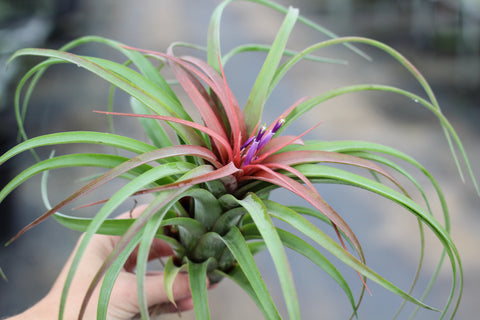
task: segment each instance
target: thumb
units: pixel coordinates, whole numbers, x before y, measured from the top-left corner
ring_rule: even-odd
[[[164,280],[163,273],[151,273],[146,276],[145,283],[145,292],[148,306],[165,303],[170,301],[164,287]],[[178,273],[173,284],[173,289],[172,289],[174,301],[180,301],[191,297],[191,293],[189,281],[188,274],[184,273]]]
[[[110,299],[109,310],[110,318],[115,319],[131,319],[133,315],[135,319],[140,309],[138,302],[136,275],[132,273],[122,272],[116,282]],[[149,312],[155,313],[172,312],[178,311],[172,305],[164,288],[164,284],[163,273],[159,272],[147,274],[144,286],[146,301],[149,308]],[[179,273],[176,278],[173,285],[173,299],[178,302],[177,306],[179,310],[188,310],[193,308],[189,283],[187,274]]]

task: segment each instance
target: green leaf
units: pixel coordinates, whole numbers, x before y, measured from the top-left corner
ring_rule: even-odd
[[[409,295],[375,272],[350,254],[341,246],[314,225],[303,217],[287,207],[281,206],[271,201],[264,201],[270,215],[287,223],[304,234],[311,239],[323,247],[344,263],[363,275],[401,297],[409,301],[431,310],[437,310],[429,306]]]
[[[221,180],[210,180],[212,181],[207,181],[203,184],[205,184],[205,189],[206,189],[211,192],[211,193],[217,197],[219,197],[227,192],[225,185]]]
[[[203,263],[195,263],[189,260],[188,263],[188,270],[190,285],[194,307],[196,319],[201,320],[206,320],[210,319],[210,314],[208,304],[207,279],[206,275],[208,263],[208,261],[204,261]]]
[[[133,223],[135,219],[106,219],[100,226],[96,232],[98,234],[120,236],[124,234]],[[64,226],[71,229],[76,231],[85,232],[88,228],[93,219],[94,218],[84,218],[71,216],[63,214],[56,212],[53,216],[55,220]]]
[[[269,52],[271,47],[264,45],[254,43],[256,44],[247,44],[238,46],[229,51],[228,53],[223,56],[222,61],[223,65],[225,66],[231,58],[237,54],[244,52]],[[328,58],[317,56],[307,55],[303,57],[303,59],[317,62],[326,63],[339,64],[346,65],[348,62],[344,60],[336,59],[332,58]],[[289,56],[293,57],[300,53],[295,51],[289,50],[284,50],[284,56]]]
[[[98,271],[93,279],[86,296],[92,293],[96,285],[107,271],[111,272],[112,276],[108,281],[104,280],[100,291],[99,302],[98,314],[97,319],[106,319],[106,311],[115,280],[124,265],[119,263],[115,264],[126,248],[132,248],[132,240],[142,236],[146,225],[157,214],[157,219],[161,220],[169,207],[173,205],[187,188],[186,187],[175,190],[170,190],[156,196],[136,219],[132,225],[122,237],[102,266]],[[135,242],[133,248],[139,243]],[[85,300],[83,307],[86,307]],[[140,287],[142,285],[140,278]],[[102,308],[102,314],[99,313]],[[145,313],[145,309],[141,312]],[[87,230],[86,237],[89,231]],[[140,261],[137,261],[137,266]],[[109,203],[107,202],[104,207]],[[139,291],[145,291],[139,289]]]
[[[224,249],[226,248],[224,242],[218,238],[218,234],[213,232],[208,232],[201,236],[198,241],[197,244],[192,253],[192,258],[196,261],[203,261],[209,258],[214,258],[218,262],[222,255]]]
[[[18,57],[25,55],[32,55],[60,59],[86,69],[104,79],[119,88],[146,105],[157,114],[180,117],[185,119],[189,119],[188,115],[180,104],[163,91],[151,81],[126,66],[107,60],[99,58],[78,56],[71,53],[47,49],[23,49],[16,52],[10,59],[10,61]],[[191,129],[177,124],[171,124],[184,141],[192,144],[203,145],[203,141],[200,136]]]
[[[246,212],[244,208],[238,207],[240,208],[234,208],[222,214],[213,227],[212,231],[222,235],[226,234],[230,229],[233,226],[238,224]]]
[[[117,63],[107,59],[85,56],[78,56],[70,57],[59,52],[54,52],[53,54],[73,63],[79,63],[79,65],[98,75],[114,85],[130,94],[133,97],[140,101],[157,114],[181,118],[187,120],[192,120],[180,102],[172,93],[171,89],[167,93],[152,81],[128,67],[122,64]]]
[[[28,103],[33,92],[34,87],[41,77],[46,69],[51,65],[62,63],[67,63],[57,59],[47,59],[49,60],[40,63],[35,66],[28,71],[20,80],[15,91],[14,103],[14,107],[15,115],[19,131],[19,137],[24,140],[28,139],[24,126],[24,120],[26,115]],[[24,84],[33,76],[33,78],[29,85],[25,94],[23,104],[21,104],[21,95]],[[37,156],[33,150],[33,155],[37,160]]]
[[[74,40],[61,48],[60,51],[68,51],[78,46],[86,44],[97,43],[103,44],[111,47],[125,55],[129,59],[125,65],[129,65],[133,63],[138,69],[141,74],[161,88],[164,92],[179,102],[178,99],[168,83],[162,76],[157,68],[141,53],[135,50],[127,49],[123,43],[99,36],[86,36]]]
[[[211,65],[219,74],[221,71],[220,64],[217,57],[221,57],[220,34],[220,24],[223,11],[228,4],[234,0],[227,0],[220,3],[214,10],[211,15],[210,20],[208,33],[207,46],[207,60],[209,65]]]
[[[184,217],[179,217],[177,218],[171,218],[163,221],[162,226],[172,225],[173,226],[177,226],[179,230],[181,242],[190,254],[194,250],[201,236],[206,233],[204,226],[197,221],[193,219]]]
[[[346,171],[335,168],[318,165],[314,165],[304,164],[295,167],[310,179],[321,178],[326,178],[332,181],[336,181],[368,190],[393,201],[406,209],[413,214],[429,227],[434,233],[445,249],[450,259],[453,275],[451,292],[446,305],[443,311],[443,315],[446,313],[454,299],[455,293],[458,288],[459,294],[454,309],[453,314],[457,310],[461,293],[463,289],[463,275],[462,266],[458,251],[450,236],[437,220],[415,202],[406,196],[380,183]],[[392,291],[408,300],[417,303],[416,300],[412,300],[402,292],[396,291]],[[368,275],[359,270],[358,271],[366,276]],[[385,286],[385,282],[380,283]]]
[[[263,313],[265,319],[270,319],[268,313],[266,313],[263,307],[262,302],[258,297],[249,280],[244,273],[241,267],[237,265],[232,270],[227,273],[222,272],[217,270],[216,272],[221,274],[223,276],[227,277],[238,285],[243,291],[247,293],[254,302]]]
[[[79,166],[86,167],[90,167],[113,168],[128,160],[128,158],[113,155],[95,154],[71,154],[69,155],[61,156],[45,160],[35,164],[26,169],[14,177],[0,192],[0,202],[11,192],[17,187],[24,182],[35,175],[42,172],[54,169],[69,167],[75,167]],[[143,165],[128,172],[130,178],[137,176],[152,168],[150,165]]]
[[[243,273],[253,289],[260,303],[259,307],[265,316],[266,319],[281,319],[277,309],[274,304],[251,253],[242,235],[237,227],[233,227],[223,238],[225,242],[237,261]]]
[[[219,259],[218,260],[218,270],[229,271],[236,263],[235,258],[227,247],[223,247],[225,248],[221,254]]]
[[[105,220],[116,208],[133,194],[144,186],[149,184],[158,179],[158,174],[166,169],[162,166],[152,169],[133,180],[116,192],[103,206],[89,225],[78,247],[65,281],[60,303],[59,318],[63,317],[66,300],[71,283],[81,258],[90,240]],[[158,195],[145,210],[142,216],[138,218],[129,230],[130,233],[138,232],[139,228],[143,227],[146,221],[149,217],[144,217],[146,213],[153,214],[147,211],[148,208],[158,211],[167,202],[172,200],[190,187],[183,187],[173,190],[168,190]],[[206,168],[201,167],[190,170],[188,176],[200,175],[204,173]],[[129,244],[121,242],[123,246]],[[114,253],[116,254],[122,250],[118,250]],[[100,276],[95,279],[98,281]],[[111,290],[111,288],[105,290]]]
[[[207,45],[208,63],[216,69],[220,74],[220,67],[217,55],[221,56],[220,35],[220,27],[222,15],[224,10],[227,6],[229,4],[235,0],[225,0],[216,7],[211,16],[208,33]],[[297,18],[299,22],[331,38],[337,38],[338,36],[334,33],[318,24],[301,15]],[[240,1],[252,2],[267,7],[284,14],[288,14],[289,8],[271,1],[265,0],[236,0]],[[255,45],[245,45],[234,49],[223,57],[224,66],[230,56],[232,56],[236,51],[256,51],[260,49],[270,50],[271,47]],[[368,60],[372,59],[363,52],[349,43],[345,43],[344,45],[354,52]]]
[[[2,269],[1,267],[0,269],[0,276],[3,280],[7,282],[8,280],[3,270]]]
[[[143,318],[148,318],[148,306],[145,288],[145,278],[146,276],[148,259],[150,254],[152,243],[160,227],[160,225],[170,206],[171,206],[175,203],[171,202],[167,206],[163,206],[161,210],[156,212],[153,216],[149,218],[145,225],[138,251],[136,267],[138,297],[140,313]]]
[[[310,46],[306,48],[289,59],[277,69],[273,78],[270,85],[269,92],[270,94],[282,78],[294,65],[302,60],[307,58],[311,53],[315,51],[329,46],[335,44],[341,40],[333,39],[335,40],[329,40],[318,43]],[[342,38],[337,38],[340,39]]]
[[[197,189],[192,189],[187,192],[186,196],[192,197],[194,201],[194,218],[209,231],[212,228],[217,220],[223,212],[223,210],[218,201],[216,197],[208,191],[200,188],[195,188]]]
[[[169,146],[173,145],[165,131],[157,120],[142,118],[138,118],[145,132],[154,146],[160,148]],[[134,112],[138,114],[152,114],[150,110],[145,105],[141,103],[137,100],[132,97],[130,99],[130,104]]]
[[[129,60],[128,64],[133,62],[142,74],[161,88],[174,99],[178,101],[178,99],[168,84],[158,71],[156,67],[143,55],[136,51],[124,48],[123,44],[116,41],[101,37],[95,36],[86,36],[74,40],[62,47],[59,51],[67,51],[84,44],[91,43],[101,43],[109,46],[123,53]],[[27,136],[23,126],[23,121],[25,117],[27,106],[34,88],[45,71],[52,65],[60,63],[67,63],[66,61],[52,58],[38,64],[29,70],[19,82],[15,95],[15,112],[21,135],[25,141]],[[20,107],[20,96],[24,85],[31,77],[32,79],[24,96],[22,107]],[[112,99],[114,91],[112,87],[111,94]],[[109,99],[109,106],[113,100]]]
[[[308,19],[301,15],[297,18],[299,22],[331,38],[339,38],[336,34],[322,26]],[[272,1],[266,0],[240,0],[243,1],[248,1],[258,3],[273,9],[284,14],[288,12],[288,8]],[[356,47],[349,43],[344,43],[345,46],[357,54],[366,59],[370,61],[371,59],[367,54],[360,50]]]
[[[280,28],[269,52],[252,89],[244,109],[245,121],[247,125],[247,134],[251,134],[254,129],[260,121],[264,105],[269,93],[270,85],[283,55],[288,39],[298,17],[298,9],[289,8],[288,12],[281,27]]]
[[[69,196],[42,215],[26,226],[11,239],[7,244],[12,242],[25,232],[42,222],[53,214],[72,202],[80,198],[86,194],[98,188],[108,182],[118,177],[134,168],[146,163],[170,156],[174,155],[166,148],[161,149],[157,149],[147,153],[142,154],[127,161],[119,165],[97,178],[87,184]],[[157,179],[157,180],[177,174],[180,172],[185,172],[189,170],[194,171],[198,169],[210,171],[211,166],[202,166],[192,170],[193,165],[183,162],[179,163],[168,163],[151,169],[147,172],[156,172],[161,169],[162,173]],[[170,147],[175,149],[189,146],[179,146],[177,147]],[[136,194],[140,193],[138,189]],[[154,177],[157,175],[151,175]]]
[[[210,23],[207,44],[208,42],[209,63],[216,68],[219,68],[215,55],[218,51],[220,55],[220,22],[223,11],[228,4],[235,0],[227,0],[218,5],[211,17],[211,21]],[[322,26],[306,18],[302,14],[298,18],[299,22],[331,38],[338,38],[336,34]],[[272,9],[276,11],[284,14],[288,13],[289,8],[275,2],[266,0],[236,0],[239,1],[243,1],[256,3]],[[366,59],[371,60],[369,56],[349,43],[345,43],[344,45],[351,50]],[[251,51],[257,50],[255,45]]]
[[[98,234],[120,236],[124,234],[131,226],[134,223],[135,219],[106,219],[101,225],[96,232]],[[53,216],[54,219],[61,224],[66,227],[76,231],[85,232],[93,219],[91,218],[85,218],[70,216],[56,212]],[[184,251],[183,246],[175,239],[163,234],[163,230],[159,229],[156,234],[155,237],[165,242],[167,242],[174,251],[177,256],[184,256]]]
[[[404,161],[412,165],[422,172],[423,175],[428,178],[432,185],[435,189],[442,206],[443,214],[444,212],[445,228],[448,232],[450,228],[450,219],[445,197],[439,185],[430,172],[424,168],[421,164],[411,157],[393,148],[386,146],[370,142],[358,141],[345,141],[323,142],[310,141],[304,146],[299,146],[299,150],[305,148],[309,150],[320,150],[352,154],[363,157],[383,163],[389,166],[407,177],[419,190],[424,198],[428,208],[430,208],[428,199],[427,199],[423,189],[412,175],[395,163],[377,155],[372,154],[371,152],[384,154]]]
[[[255,242],[249,241],[247,244],[252,255],[254,256],[259,253],[265,251],[267,248],[264,241],[253,241]]]
[[[144,210],[140,216],[136,218],[132,225],[121,239],[95,276],[87,292],[87,297],[92,293],[97,282],[100,281],[104,273],[109,269],[111,270],[111,266],[124,249],[131,245],[131,239],[137,236],[154,215],[159,214],[157,223],[161,221],[168,209],[172,206],[182,197],[182,193],[186,191],[191,186],[186,186],[172,190],[168,190],[157,195]],[[130,186],[138,187],[133,180],[113,196],[102,208],[90,225],[78,249],[65,283],[61,304],[61,313],[63,313],[64,304],[64,300],[68,292],[69,285],[76,268],[76,258],[80,259],[84,249],[82,247],[83,243],[87,244],[91,237],[90,233],[95,231],[94,227],[98,228],[97,224],[103,221],[95,222],[102,213],[102,219],[106,220],[101,211],[111,203],[116,204],[114,197],[118,195]],[[114,281],[104,282],[100,292],[99,304],[107,307]],[[195,176],[204,174],[206,168],[200,167],[187,172],[181,179],[187,179]],[[98,318],[103,320],[106,316],[106,307],[104,310],[105,314]],[[111,273],[118,274],[119,270],[113,270]],[[82,309],[86,307],[87,300],[85,300]],[[147,178],[152,178],[148,174]],[[140,286],[142,281],[140,278]],[[140,177],[135,180],[140,180]]]
[[[281,240],[274,225],[273,224],[261,199],[251,192],[243,199],[238,201],[248,212],[251,216],[255,224],[260,232],[273,260],[283,292],[290,319],[301,319],[299,305],[293,278],[287,257]]]
[[[166,294],[170,302],[176,307],[176,303],[173,294],[173,286],[175,278],[182,269],[181,267],[177,267],[174,263],[173,261],[173,257],[171,255],[165,264],[165,265],[163,273],[164,287]]]
[[[311,245],[295,235],[284,230],[277,228],[277,232],[283,244],[289,248],[303,255],[325,271],[334,280],[335,280],[345,293],[350,302],[355,313],[357,308],[355,304],[354,297],[348,284],[340,273],[330,261]],[[247,240],[254,239],[263,239],[260,232],[255,224],[250,224],[245,226],[241,229]],[[272,201],[265,201],[266,204],[268,202],[267,206],[276,206],[280,207],[281,205]]]
[[[122,271],[127,260],[140,241],[141,236],[141,232],[139,231],[131,237],[128,240],[123,249],[117,253],[117,257],[112,261],[110,266],[105,272],[98,300],[97,307],[97,319],[99,320],[106,319],[107,315],[108,306],[112,289],[114,284],[120,273]],[[89,287],[90,291],[97,285],[97,282],[92,282]],[[62,292],[62,297],[68,293],[64,292],[66,291]],[[84,299],[84,304],[86,303],[86,299]],[[84,297],[89,299],[89,296]]]
[[[74,131],[70,132],[66,132],[50,134],[45,135],[29,139],[15,146],[0,156],[0,165],[16,155],[29,150],[40,147],[54,145],[76,143],[82,143],[104,145],[122,149],[136,153],[143,153],[155,150],[155,147],[140,141],[130,138],[107,133],[84,131]]]
[[[452,155],[459,171],[460,176],[463,178],[463,172],[459,164],[457,155],[452,142],[452,137],[456,144],[464,161],[478,195],[480,195],[480,188],[477,183],[467,156],[463,146],[455,131],[443,114],[429,84],[423,76],[413,65],[413,64],[404,57],[397,51],[385,44],[371,39],[359,37],[343,37],[323,42],[323,46],[327,44],[334,44],[355,42],[362,43],[379,48],[391,56],[396,60],[410,72],[418,83],[422,86],[430,101],[428,101],[417,95],[402,89],[389,86],[369,84],[365,85],[355,85],[332,90],[301,103],[286,117],[285,124],[277,131],[280,132],[284,129],[295,119],[307,111],[320,103],[340,95],[353,92],[364,91],[382,91],[395,93],[406,96],[416,102],[430,110],[440,121]]]

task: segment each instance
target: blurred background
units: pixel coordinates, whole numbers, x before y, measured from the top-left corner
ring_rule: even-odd
[[[480,173],[480,7],[478,0],[303,0],[278,2],[300,8],[300,13],[342,36],[352,35],[370,37],[384,42],[400,51],[423,73],[435,92],[442,108],[463,141],[477,177]],[[89,34],[105,36],[136,47],[162,51],[173,41],[186,41],[204,46],[210,13],[220,1],[208,0],[0,0],[0,153],[17,143],[17,129],[13,112],[13,92],[20,77],[37,59],[23,58],[4,68],[9,56],[18,49],[28,47],[58,48],[73,38]],[[376,93],[362,93],[337,98],[316,108],[299,120],[291,132],[298,133],[319,122],[324,122],[306,138],[330,140],[365,140],[389,145],[407,153],[421,162],[439,180],[450,206],[453,235],[463,259],[466,284],[458,319],[473,319],[478,313],[478,297],[480,293],[480,216],[478,210],[480,203],[470,180],[462,184],[437,119],[414,102],[395,96]],[[357,234],[366,252],[368,265],[407,291],[412,280],[418,261],[419,250],[417,221],[403,210],[361,190],[330,185],[319,187],[320,192],[333,207],[342,214]],[[9,281],[0,280],[0,318],[17,313],[29,307],[46,294],[80,235],[66,229],[50,219],[28,232],[8,247],[0,247],[0,265]],[[269,101],[264,116],[266,122],[270,121],[293,102],[306,95],[315,95],[340,86],[358,83],[378,83],[398,86],[423,95],[420,87],[408,72],[390,57],[374,48],[358,46],[374,59],[369,62],[340,45],[317,53],[324,56],[348,60],[349,65],[304,63],[298,65],[280,84]],[[91,110],[104,109],[107,103],[108,84],[74,67],[61,65],[47,72],[34,93],[26,119],[27,131],[31,136],[63,130],[107,130],[104,118],[92,114]],[[295,274],[304,319],[347,319],[351,308],[339,287],[306,259],[291,254],[292,268]],[[282,20],[282,15],[251,3],[235,3],[226,10],[222,27],[223,51],[245,42],[271,43]],[[0,204],[0,237],[3,244],[24,226],[44,212],[39,189],[39,178],[33,178]],[[243,292],[226,279],[208,295],[213,319],[262,319],[261,313]],[[245,102],[265,55],[249,53],[237,56],[225,67],[228,81],[241,104]],[[370,282],[373,296],[366,296],[359,311],[360,319],[387,319],[392,317],[401,303],[400,299]],[[439,245],[428,236],[425,266],[415,296],[420,296],[440,256]],[[51,201],[60,200],[80,185],[68,175],[56,174],[50,182]],[[289,42],[291,49],[298,50],[327,38],[299,24]],[[451,282],[450,270],[447,263],[427,302],[440,307],[446,301]],[[34,160],[29,153],[0,166],[1,187]],[[282,296],[273,266],[267,255],[257,256],[262,273],[276,299],[281,303]],[[139,136],[138,125],[131,120],[119,119],[118,130],[132,136]],[[340,266],[357,294],[362,286],[356,274]],[[79,50],[90,55],[111,53],[100,46],[88,46]],[[302,202],[286,193],[278,192],[272,196],[293,205]],[[115,100],[116,111],[128,110],[128,101],[124,95]],[[437,319],[439,314],[421,310],[418,319]],[[406,319],[414,308],[408,305],[399,318]],[[435,201],[435,195],[426,180],[420,180]],[[182,313],[182,319],[194,319],[193,313]],[[170,315],[165,319],[178,319],[178,315]]]

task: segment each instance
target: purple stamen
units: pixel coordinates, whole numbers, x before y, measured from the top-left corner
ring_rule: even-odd
[[[256,138],[252,143],[245,157],[243,164],[244,166],[250,164],[254,158],[257,150],[258,150],[258,148],[259,140],[258,142]]]
[[[272,129],[266,134],[265,134],[261,140],[257,149],[258,150],[262,149],[272,138],[273,136],[280,127],[284,124],[285,120],[282,118],[277,121]]]
[[[266,127],[262,126],[259,130],[257,135],[248,139],[241,147],[241,151],[245,149],[250,145],[250,146],[245,156],[243,164],[244,166],[249,165],[252,161],[256,159],[256,155],[258,151],[259,151],[269,142],[280,127],[285,123],[285,119],[279,119],[271,130],[267,132]]]
[[[269,131],[260,141],[257,150],[259,150],[265,146],[271,139],[273,137],[274,133],[273,131]]]
[[[282,118],[278,120],[275,124],[272,130],[271,131],[272,133],[276,133],[276,131],[280,129],[285,122],[285,119]]]
[[[264,135],[266,131],[266,127],[264,126],[262,126],[259,130],[257,135],[255,139],[256,141],[260,141]]]
[[[256,137],[254,136],[252,137],[251,137],[241,146],[241,150],[243,150],[249,146]]]

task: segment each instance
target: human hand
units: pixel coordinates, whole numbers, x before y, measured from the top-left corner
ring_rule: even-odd
[[[88,244],[74,277],[69,292],[65,308],[64,319],[77,319],[84,297],[93,278],[120,239],[118,236],[95,235]],[[173,294],[177,307],[170,303],[164,289],[162,272],[152,272],[147,274],[145,282],[145,290],[148,305],[153,313],[164,312],[173,312],[193,309],[193,304],[187,274],[179,273],[176,278],[173,288]],[[131,319],[139,313],[137,290],[136,275],[132,272],[136,264],[137,251],[135,250],[125,264],[114,285],[107,311],[107,319]],[[58,319],[58,313],[63,286],[77,248],[75,248],[49,293],[35,305],[21,314],[9,320],[28,319]],[[149,258],[151,260],[161,257],[168,256],[173,253],[169,245],[157,238],[152,245]],[[97,304],[100,288],[97,286],[85,311],[84,319],[96,319]],[[119,216],[119,218],[127,218],[131,215],[138,216],[146,207],[140,206],[131,212],[127,212]]]

